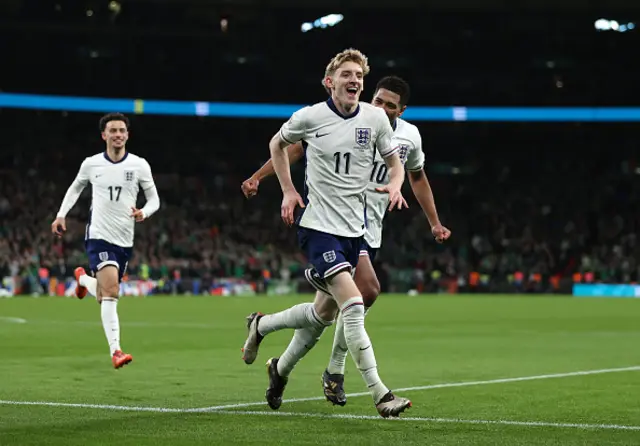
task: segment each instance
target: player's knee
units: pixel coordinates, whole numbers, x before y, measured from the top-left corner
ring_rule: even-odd
[[[361,300],[357,298],[353,298],[344,303],[341,310],[345,329],[345,335],[346,335],[348,327],[352,328],[356,326],[364,323],[364,318],[365,312]]]
[[[356,275],[355,281],[357,286],[361,293],[365,306],[368,307],[372,306],[380,293],[380,283],[372,269],[370,274],[366,269],[358,269]]]
[[[360,292],[353,279],[349,270],[345,269],[326,279],[330,293],[340,305],[346,300],[352,297],[360,295]]]
[[[116,283],[115,285],[111,285],[111,284],[107,287],[104,288],[103,296],[107,297],[106,296],[114,298],[118,298],[119,296],[119,284]]]
[[[337,314],[337,306],[335,302],[331,296],[325,293],[318,291],[316,294],[316,298],[314,301],[314,309],[317,315],[324,321],[329,324],[334,320]]]
[[[375,302],[380,293],[380,285],[378,279],[374,277],[365,282],[360,289],[361,291],[365,307],[371,307]]]

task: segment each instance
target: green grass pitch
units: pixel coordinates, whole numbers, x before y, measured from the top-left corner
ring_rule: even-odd
[[[332,327],[293,372],[284,398],[303,400],[285,402],[278,412],[271,411],[263,400],[267,382],[264,362],[284,350],[293,332],[277,332],[264,339],[257,362],[249,367],[242,362],[240,349],[245,337],[244,317],[252,311],[273,312],[312,298],[308,295],[280,297],[173,297],[123,298],[119,306],[123,349],[134,356],[133,363],[120,370],[112,369],[95,299],[17,298],[0,300],[0,445],[333,445],[413,444],[425,445],[640,445],[640,300],[526,296],[421,296],[383,295],[367,317],[366,326],[374,344],[380,375],[388,386],[411,399],[414,405],[400,420],[380,420],[368,395],[352,396],[345,407],[334,407],[322,399],[320,376],[327,364],[333,333]],[[366,387],[349,357],[345,385],[348,393],[365,393]]]

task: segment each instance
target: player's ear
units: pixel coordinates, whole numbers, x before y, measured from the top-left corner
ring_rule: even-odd
[[[324,80],[324,84],[326,88],[331,89],[335,86],[334,85],[333,80],[331,76],[326,76]]]
[[[106,142],[107,138],[106,133],[105,132],[101,132],[101,136],[104,142],[105,140]]]
[[[407,106],[405,105],[404,105],[400,107],[400,112],[398,116],[399,117],[401,117],[405,110],[406,110]]]

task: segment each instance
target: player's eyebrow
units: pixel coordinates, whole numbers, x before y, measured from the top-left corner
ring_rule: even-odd
[[[353,71],[355,70],[348,70],[348,69],[342,71],[342,75],[349,74],[349,75],[355,72],[356,75],[361,77],[363,76],[363,72],[359,70]]]

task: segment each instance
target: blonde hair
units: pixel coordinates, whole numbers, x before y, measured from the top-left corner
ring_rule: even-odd
[[[363,75],[367,75],[369,73],[370,69],[368,62],[368,58],[360,51],[353,48],[348,48],[339,53],[334,56],[326,67],[324,76],[321,82],[326,91],[330,94],[331,92],[325,83],[325,79],[334,75],[334,74],[344,62],[354,62],[360,65],[363,71]]]

